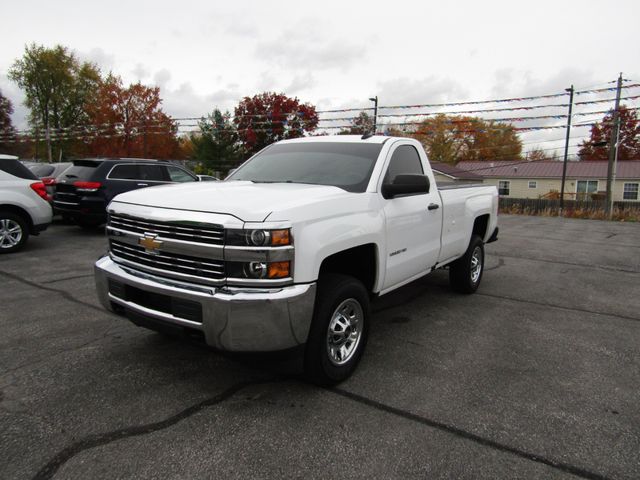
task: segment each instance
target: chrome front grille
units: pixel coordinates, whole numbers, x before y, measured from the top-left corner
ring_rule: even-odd
[[[188,280],[199,283],[217,283],[225,277],[225,271],[224,262],[210,259],[166,252],[154,253],[149,253],[143,247],[119,241],[112,238],[110,242],[110,250],[114,261],[136,268],[165,276]]]
[[[109,226],[118,229],[143,235],[147,233],[151,234],[155,234],[167,239],[173,239],[215,245],[224,245],[224,228],[220,225],[209,225],[195,224],[191,225],[187,222],[172,222],[150,221],[138,218],[113,214],[109,214]]]

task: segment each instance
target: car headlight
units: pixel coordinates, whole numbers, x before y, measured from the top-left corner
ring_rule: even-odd
[[[291,245],[291,239],[290,229],[278,229],[274,230],[258,229],[249,230],[233,229],[226,230],[226,245],[235,246],[248,246],[252,247],[273,246],[286,246]]]
[[[227,272],[229,276],[233,278],[254,279],[258,280],[263,279],[281,279],[291,277],[291,261],[281,261],[279,262],[227,262]]]

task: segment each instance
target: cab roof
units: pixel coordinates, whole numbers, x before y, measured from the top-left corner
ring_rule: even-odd
[[[284,140],[277,143],[315,143],[319,142],[336,143],[365,143],[380,144],[384,143],[388,140],[397,137],[393,137],[381,135],[374,135],[363,139],[363,135],[327,135],[325,136],[313,136]]]

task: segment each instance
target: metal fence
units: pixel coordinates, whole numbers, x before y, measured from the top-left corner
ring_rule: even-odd
[[[499,207],[501,211],[517,211],[530,214],[553,213],[558,213],[560,206],[560,199],[525,199],[509,198],[499,197]],[[597,212],[605,210],[606,202],[597,200],[564,200],[564,211],[580,210],[587,212]],[[621,201],[619,202],[614,202],[614,209],[621,211],[632,211],[635,213],[640,213],[640,202],[635,201]]]

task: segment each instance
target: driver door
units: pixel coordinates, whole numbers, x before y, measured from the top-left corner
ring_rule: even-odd
[[[430,192],[397,197],[389,199],[382,198],[386,227],[387,250],[386,255],[386,271],[383,290],[391,288],[421,274],[429,271],[438,261],[440,250],[440,238],[442,222],[442,208],[440,196],[437,191],[434,179],[430,176]],[[416,147],[409,144],[399,144],[389,152],[390,158],[383,182],[391,182],[399,174],[417,174],[424,175],[426,158],[422,159]]]

